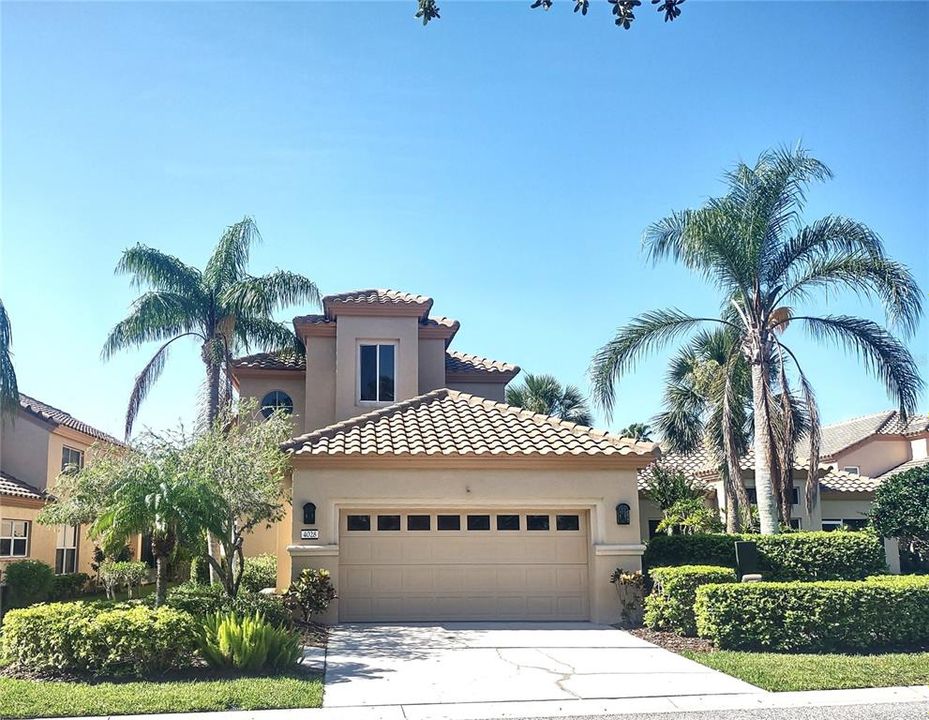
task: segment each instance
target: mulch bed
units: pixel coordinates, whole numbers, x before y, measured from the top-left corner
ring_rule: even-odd
[[[329,626],[313,622],[305,623],[299,622],[295,624],[295,629],[300,632],[302,641],[305,646],[326,648],[328,642]]]
[[[669,631],[658,631],[645,628],[636,628],[628,631],[633,635],[658,646],[676,653],[684,651],[705,652],[714,652],[715,648],[709,640],[693,637],[685,637]]]

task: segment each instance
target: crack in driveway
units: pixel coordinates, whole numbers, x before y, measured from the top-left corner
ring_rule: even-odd
[[[495,650],[497,655],[502,661],[514,666],[518,669],[533,669],[540,670],[549,674],[558,676],[554,683],[558,689],[575,699],[582,699],[581,696],[567,688],[563,684],[572,678],[575,672],[573,667],[569,664],[559,660],[543,652],[537,648],[509,648],[510,650],[515,649],[520,649],[535,652],[547,658],[556,664],[568,668],[568,672],[560,672],[544,666],[531,665],[525,664],[506,658],[503,654],[506,649],[496,648]]]

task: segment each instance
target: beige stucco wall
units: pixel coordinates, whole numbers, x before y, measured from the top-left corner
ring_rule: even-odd
[[[503,383],[449,383],[448,388],[499,402],[505,402],[505,391],[506,385]]]
[[[639,516],[640,536],[643,541],[647,541],[649,537],[649,530],[648,525],[650,520],[661,520],[662,513],[658,505],[652,501],[640,495],[639,500]]]
[[[395,358],[395,401],[402,401],[419,395],[419,353],[418,320],[414,317],[373,317],[345,315],[339,317],[336,328],[335,421],[345,420],[390,404],[386,403],[363,403],[358,400],[358,346],[361,341],[390,341],[398,343]]]
[[[299,372],[293,372],[292,377],[279,374],[256,376],[249,375],[239,379],[239,390],[240,396],[253,398],[259,403],[271,391],[278,390],[287,393],[293,401],[293,415],[294,435],[299,435],[305,433],[305,397],[306,387],[304,374]]]
[[[878,476],[898,465],[911,459],[911,449],[910,442],[905,439],[884,439],[872,438],[861,445],[836,456],[834,461],[839,470],[846,466],[859,466],[861,474],[873,477]]]
[[[38,560],[54,568],[56,556],[57,526],[48,526],[40,524],[35,520],[41,508],[32,503],[27,504],[14,498],[0,496],[0,519],[25,520],[30,522],[30,534],[27,557],[0,558],[0,572],[11,562],[22,560]],[[86,526],[82,526],[79,533],[77,571],[93,575],[90,565],[93,559],[94,543],[88,539]]]
[[[870,511],[873,500],[873,494],[857,493],[822,493],[820,519],[839,519],[843,520],[856,519],[866,519]]]
[[[421,338],[419,342],[418,360],[419,386],[419,394],[423,394],[446,386],[445,373],[445,339]]]
[[[305,377],[305,420],[304,433],[335,423],[336,417],[336,337],[320,337],[315,336],[305,338],[307,371]]]
[[[8,419],[4,419],[0,428],[0,468],[24,482],[43,490],[48,479],[48,465],[50,429],[48,425],[32,418],[20,410],[13,423]],[[54,466],[57,473],[58,466]]]
[[[609,583],[610,572],[617,567],[633,570],[641,569],[640,529],[634,519],[639,513],[634,469],[591,470],[567,469],[562,466],[549,468],[509,469],[498,466],[481,469],[439,468],[298,468],[294,471],[293,504],[295,508],[289,541],[293,576],[309,566],[330,570],[337,588],[339,580],[339,511],[355,508],[519,508],[563,508],[590,512],[589,568],[591,618],[598,623],[618,622],[619,616],[614,587]],[[319,540],[301,541],[302,518],[300,508],[307,501],[316,503]],[[634,520],[629,526],[618,526],[615,521],[615,505],[620,502],[630,503]],[[338,604],[336,600],[323,621],[338,621]],[[290,578],[278,577],[282,586]]]

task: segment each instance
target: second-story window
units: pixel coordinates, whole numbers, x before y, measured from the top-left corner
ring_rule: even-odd
[[[396,345],[392,343],[361,343],[359,347],[359,400],[367,402],[392,402],[395,398],[395,359]]]
[[[84,460],[84,452],[70,447],[64,446],[62,450],[62,456],[61,471],[75,471],[83,468]]]

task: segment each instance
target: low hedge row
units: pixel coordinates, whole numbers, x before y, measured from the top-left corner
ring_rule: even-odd
[[[279,627],[289,627],[293,620],[293,615],[280,596],[258,594],[241,589],[235,599],[231,601],[220,584],[204,585],[191,582],[174,587],[168,591],[166,601],[167,606],[189,613],[198,619],[202,619],[218,613],[234,612],[242,617],[257,613],[263,615],[268,622]]]
[[[871,532],[818,531],[765,535],[746,534],[740,535],[719,534],[656,536],[649,541],[643,557],[643,564],[651,576],[654,568],[665,566],[690,565],[710,565],[735,568],[735,540],[755,541],[758,549],[760,570],[765,580],[780,581],[857,580],[887,571],[883,543]]]
[[[645,600],[644,622],[650,628],[660,630],[668,630],[689,636],[696,635],[696,625],[694,607],[697,589],[703,585],[713,583],[735,583],[737,578],[734,571],[728,567],[691,565],[685,566],[654,568],[651,574],[654,585],[652,591]]]
[[[873,577],[862,582],[844,581],[797,582],[784,583],[708,584],[697,588],[695,607],[697,631],[722,649],[792,652],[856,652],[925,646],[929,641],[929,577]]]
[[[36,671],[42,671],[141,676],[187,666],[191,663],[196,644],[198,625],[189,613],[166,607],[154,610],[140,604],[93,602],[72,602],[41,604],[8,612],[4,619],[2,639],[2,656],[14,665]]]

